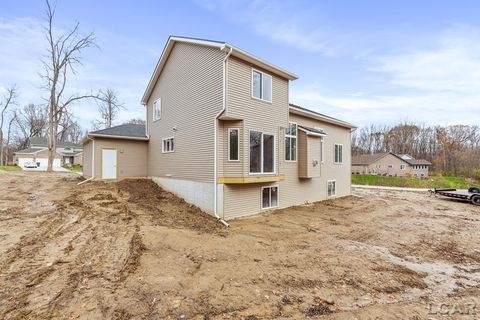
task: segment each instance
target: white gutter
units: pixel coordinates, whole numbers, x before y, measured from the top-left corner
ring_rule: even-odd
[[[138,137],[126,136],[116,135],[98,134],[94,134],[90,133],[88,136],[96,137],[103,138],[114,138],[128,140],[133,140],[148,141],[149,139],[149,137]],[[87,138],[90,139],[89,137]]]
[[[231,46],[228,52],[223,60],[223,91],[222,110],[215,116],[214,123],[214,214],[217,219],[223,224],[227,227],[229,226],[227,222],[222,218],[218,217],[217,192],[218,186],[217,179],[218,181],[217,158],[217,139],[218,123],[218,119],[225,110],[226,108],[226,95],[227,75],[228,71],[226,66],[228,57],[232,54],[233,49]]]

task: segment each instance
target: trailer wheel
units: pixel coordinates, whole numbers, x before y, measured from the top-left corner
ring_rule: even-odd
[[[472,204],[480,206],[480,195],[474,195],[471,199]]]

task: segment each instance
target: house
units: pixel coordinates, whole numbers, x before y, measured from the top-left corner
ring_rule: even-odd
[[[353,125],[338,119],[289,103],[289,82],[297,79],[296,75],[224,42],[170,36],[142,98],[147,120],[146,127],[126,125],[90,133],[84,140],[84,177],[91,179],[117,179],[134,176],[148,177],[163,187],[218,218],[226,220],[259,213],[274,208],[281,208],[350,194],[350,142]]]
[[[422,159],[415,159],[411,156],[407,154],[398,155],[390,152],[385,153],[367,154],[352,157],[352,174],[376,174],[388,176],[405,177],[428,178],[429,174],[429,169],[432,165],[429,161]]]
[[[21,167],[23,167],[26,162],[36,162],[38,167],[47,167],[48,163],[48,149],[47,138],[39,137],[29,137],[28,147],[24,150],[20,150],[14,153],[14,163]],[[83,145],[69,142],[57,142],[56,148],[56,152],[53,163],[53,167],[60,167],[66,165],[82,165],[83,159]]]

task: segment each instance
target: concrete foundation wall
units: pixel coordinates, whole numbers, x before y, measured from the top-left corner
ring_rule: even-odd
[[[177,179],[158,177],[150,177],[153,181],[159,185],[164,189],[171,192],[184,199],[185,201],[198,207],[204,211],[212,215],[214,214],[214,187],[213,183]],[[223,203],[223,185],[219,185],[218,190],[219,197],[218,199],[218,203]],[[219,216],[221,216],[223,206],[219,205]]]

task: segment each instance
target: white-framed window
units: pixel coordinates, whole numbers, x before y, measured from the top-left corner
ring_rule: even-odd
[[[162,140],[162,151],[163,153],[167,153],[174,152],[174,137],[170,137]]]
[[[250,131],[249,138],[250,147],[249,156],[249,174],[256,174],[275,173],[275,136],[270,134],[265,133],[258,131]]]
[[[401,166],[400,164],[400,169],[403,170],[405,170],[406,167],[403,163]]]
[[[252,69],[252,97],[269,102],[272,102],[272,76],[257,70]]]
[[[381,167],[380,163],[379,165],[378,163],[376,166],[377,169],[380,169]]]
[[[389,163],[388,168],[393,168],[393,166],[394,165],[390,164]]]
[[[153,102],[153,121],[156,121],[161,119],[162,110],[161,103],[161,97]]]
[[[261,189],[262,203],[262,209],[268,209],[272,208],[277,207],[279,202],[278,199],[278,190],[278,186],[271,186],[267,187],[262,187]]]
[[[343,145],[341,144],[335,144],[334,147],[334,162],[335,164],[339,164],[343,163]]]
[[[237,128],[229,128],[228,131],[228,161],[239,161],[240,148],[239,139],[239,129]]]
[[[295,123],[289,123],[289,125],[286,129],[285,134],[285,160],[288,161],[296,161],[297,157],[297,124]]]
[[[321,153],[320,157],[321,159],[321,163],[324,163],[324,138],[322,137],[320,142],[321,146],[320,149]]]
[[[336,195],[336,180],[328,180],[327,183],[327,196],[330,197],[331,197]]]

